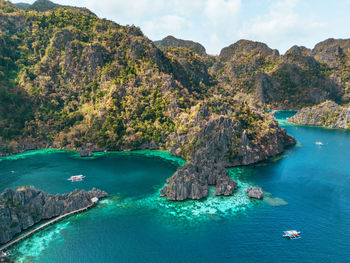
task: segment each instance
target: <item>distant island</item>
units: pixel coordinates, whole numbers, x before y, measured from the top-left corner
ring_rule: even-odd
[[[147,38],[138,27],[121,25],[98,17],[87,9],[58,5],[46,0],[39,0],[31,5],[10,3],[2,0],[0,4],[0,101],[0,155],[8,155],[34,149],[52,148],[80,150],[83,155],[90,155],[95,151],[127,151],[139,149],[161,149],[187,160],[187,164],[180,168],[168,181],[161,193],[170,200],[202,199],[208,195],[208,185],[215,185],[215,195],[232,195],[235,189],[235,182],[227,176],[226,168],[259,162],[281,153],[288,147],[295,144],[295,140],[282,129],[271,115],[264,113],[264,109],[296,109],[317,104],[329,99],[341,104],[349,103],[349,72],[347,66],[349,59],[350,40],[329,39],[316,45],[312,50],[302,47],[294,46],[283,55],[262,43],[242,40],[222,49],[218,57],[207,54],[203,46],[190,40],[183,40],[170,36],[162,40],[154,42]]]

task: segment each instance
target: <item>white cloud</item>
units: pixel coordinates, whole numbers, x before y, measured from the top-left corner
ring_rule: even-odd
[[[177,15],[166,15],[152,20],[146,21],[143,24],[143,25],[142,29],[146,35],[153,36],[158,36],[160,37],[165,31],[167,35],[173,34],[177,34],[177,33],[182,31],[189,27],[191,27],[191,21],[186,20],[185,18]]]
[[[239,38],[245,38],[270,43],[280,48],[284,51],[292,45],[297,43],[299,40],[304,39],[323,27],[324,23],[318,21],[311,17],[306,18],[299,16],[295,9],[300,0],[283,0],[271,5],[269,13],[263,16],[259,16],[253,19],[250,23],[243,26],[238,33]],[[283,44],[288,43],[287,46]]]
[[[234,20],[235,18],[240,11],[241,7],[241,1],[239,0],[206,0],[204,7],[204,12],[205,16],[209,19],[211,23],[218,24],[226,23],[230,21],[233,17]]]

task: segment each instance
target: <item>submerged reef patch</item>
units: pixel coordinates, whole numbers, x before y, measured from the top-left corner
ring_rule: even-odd
[[[238,178],[242,172],[242,168],[235,168],[233,169],[229,169],[229,174],[237,183],[238,189],[235,191],[233,196],[214,196],[215,187],[210,187],[208,197],[202,200],[190,200],[179,202],[170,201],[163,197],[159,197],[161,186],[158,186],[157,190],[152,194],[143,198],[138,199],[128,198],[123,198],[119,196],[114,196],[102,201],[99,206],[104,207],[103,210],[107,213],[121,213],[134,210],[138,212],[143,211],[147,213],[150,209],[160,221],[172,225],[176,224],[191,223],[191,222],[196,223],[206,220],[219,220],[226,216],[230,216],[245,211],[250,207],[259,203],[261,201],[251,200],[246,193],[247,188],[252,185],[239,179]]]
[[[265,202],[271,206],[281,206],[288,205],[288,204],[284,199],[277,197],[273,197],[271,193],[265,193],[264,202]]]
[[[16,263],[22,263],[35,262],[37,258],[39,258],[43,251],[48,247],[49,247],[50,243],[54,242],[56,243],[64,241],[61,235],[61,231],[67,229],[70,223],[67,219],[61,222],[51,226],[46,230],[36,233],[30,237],[19,243],[14,249],[14,253],[16,256]]]

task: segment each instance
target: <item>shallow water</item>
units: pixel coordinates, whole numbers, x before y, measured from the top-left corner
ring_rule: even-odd
[[[222,262],[350,262],[350,133],[346,131],[289,125],[285,120],[289,112],[276,113],[282,124],[299,143],[280,156],[254,166],[230,169],[231,176],[239,180],[239,189],[235,197],[218,198],[211,195],[206,201],[175,203],[158,198],[158,192],[165,181],[183,162],[162,152],[116,153],[101,154],[95,158],[82,159],[72,152],[44,152],[22,155],[4,159],[0,163],[0,191],[8,187],[16,187],[30,184],[52,193],[66,192],[78,188],[89,189],[95,186],[110,193],[110,197],[88,212],[71,217],[34,235],[13,248],[19,262]],[[265,201],[250,202],[244,191],[250,185],[259,185],[267,192]],[[290,241],[282,238],[282,230],[296,229],[302,232],[302,239]],[[87,177],[83,182],[71,183],[65,179],[75,174],[83,174]],[[325,146],[316,146],[315,141],[322,141]]]

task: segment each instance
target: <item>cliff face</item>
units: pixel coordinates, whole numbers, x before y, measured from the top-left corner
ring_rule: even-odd
[[[18,190],[7,189],[2,193],[0,195],[0,244],[8,242],[17,234],[27,229],[42,220],[53,218],[87,206],[91,203],[91,198],[96,197],[100,199],[107,196],[107,193],[96,189],[90,191],[80,190],[82,191],[75,190],[74,192],[67,194],[60,194],[52,195],[36,189],[32,187],[28,187]]]
[[[333,128],[350,129],[350,107],[343,106],[339,106],[339,105],[331,101],[327,101],[323,103],[309,108],[304,108],[298,111],[297,114],[290,118],[289,117],[289,121],[299,124],[306,125],[320,126]]]
[[[317,104],[329,99],[341,102],[347,101],[346,97],[347,77],[334,78],[339,68],[332,68],[330,64],[324,63],[327,56],[337,56],[334,48],[325,48],[320,51],[317,45],[313,51],[303,47],[294,46],[283,55],[279,55],[278,51],[270,49],[266,44],[245,40],[241,40],[223,49],[217,58],[217,62],[209,70],[217,79],[222,90],[226,91],[227,95],[241,92],[253,94],[256,98],[268,108],[279,108],[288,109],[299,108],[304,106]],[[320,56],[321,52],[328,55]],[[343,61],[339,64],[344,65],[345,61]]]
[[[350,51],[350,40],[344,39],[328,39],[319,43],[312,49],[298,46],[294,46],[281,56],[277,50],[270,49],[266,44],[247,40],[240,40],[233,44],[222,49],[219,56],[209,56],[197,51],[197,44],[169,37],[161,41],[155,42],[161,47],[181,47],[190,49],[202,56],[211,75],[217,82],[216,88],[224,95],[231,96],[240,92],[252,95],[268,108],[295,109],[302,107],[315,105],[330,99],[339,103],[348,103],[350,99],[349,89],[350,85],[349,79]]]
[[[182,167],[170,178],[168,184],[162,189],[162,194],[167,196],[169,200],[202,199],[208,195],[208,185],[215,185],[215,195],[232,195],[237,186],[235,182],[227,176],[227,172],[225,168],[240,165],[246,165],[258,162],[280,153],[287,147],[295,144],[294,138],[286,134],[285,129],[280,129],[273,117],[254,110],[244,103],[234,103],[217,98],[211,101],[201,103],[191,109],[191,114],[182,116],[179,130],[170,135],[171,154],[190,160],[187,164]]]
[[[200,44],[199,43],[188,40],[186,40],[178,39],[172,36],[168,36],[163,39],[158,41],[155,41],[155,44],[162,48],[177,47],[187,48],[188,49],[196,53],[201,56],[207,56],[205,48]]]

